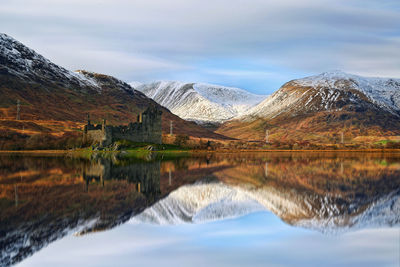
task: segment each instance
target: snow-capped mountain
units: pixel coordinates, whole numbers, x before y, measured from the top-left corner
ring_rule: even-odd
[[[185,119],[203,123],[220,123],[242,114],[252,107],[261,102],[266,96],[253,94],[241,89],[201,83],[186,83],[174,81],[160,81],[146,84],[131,83],[134,87],[163,106],[167,107],[173,113]]]
[[[142,212],[131,219],[131,223],[173,224],[196,223],[201,223],[238,217],[260,211],[271,211],[285,221],[291,224],[326,232],[334,232],[367,227],[382,226],[391,226],[400,224],[400,192],[395,190],[391,193],[366,202],[365,199],[354,200],[347,206],[341,195],[321,195],[293,190],[283,191],[271,187],[235,186],[227,185],[221,182],[205,183],[200,182],[192,185],[185,185],[172,192],[168,196]]]
[[[338,71],[333,72],[326,72],[318,75],[290,81],[284,85],[277,91],[258,105],[248,111],[243,117],[246,119],[259,117],[268,118],[272,118],[280,115],[286,112],[290,112],[293,116],[299,113],[342,110],[346,106],[357,109],[375,106],[375,109],[382,109],[400,117],[400,79],[363,77]]]
[[[318,75],[290,81],[286,83],[278,90],[259,104],[242,115],[224,123],[216,132],[234,138],[244,139],[263,140],[266,130],[278,140],[282,140],[282,136],[286,139],[291,138],[291,142],[302,140],[313,140],[317,139],[323,142],[336,142],[335,136],[346,130],[347,138],[353,138],[357,136],[370,136],[396,135],[400,134],[400,79],[380,78],[367,78],[338,71],[322,73]]]

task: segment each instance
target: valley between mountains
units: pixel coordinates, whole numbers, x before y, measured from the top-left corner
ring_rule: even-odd
[[[6,34],[0,34],[0,150],[27,149],[61,149],[78,146],[82,128],[89,113],[92,121],[99,122],[104,119],[110,124],[126,124],[136,121],[138,114],[150,106],[158,106],[162,111],[162,121],[163,141],[173,143],[176,136],[180,135],[181,144],[191,147],[204,148],[204,142],[211,140],[216,148],[293,148],[293,146],[310,147],[314,144],[343,144],[362,143],[364,148],[383,148],[388,144],[398,146],[400,139],[400,79],[363,77],[339,71],[325,72],[321,74],[289,81],[271,95],[257,95],[238,88],[202,83],[191,83],[176,81],[157,81],[149,83],[134,82],[128,83],[111,76],[81,70],[73,72],[55,64]]]

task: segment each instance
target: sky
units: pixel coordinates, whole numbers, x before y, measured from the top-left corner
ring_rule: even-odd
[[[270,94],[289,80],[333,70],[340,70],[358,75],[400,78],[400,0],[282,0],[278,1],[262,0],[215,0],[211,1],[189,0],[112,0],[0,0],[0,31],[13,37],[58,64],[71,70],[83,69],[115,76],[125,81],[148,82],[158,80],[178,80],[188,82],[204,82],[242,88],[255,93]]]

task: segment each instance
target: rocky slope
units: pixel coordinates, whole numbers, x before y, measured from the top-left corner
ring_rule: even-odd
[[[285,84],[281,88],[258,105],[251,109],[242,116],[236,118],[220,128],[218,132],[236,137],[262,139],[266,129],[277,132],[287,131],[291,134],[305,135],[312,133],[323,135],[332,134],[344,131],[354,136],[359,135],[391,135],[400,134],[400,79],[378,78],[368,78],[349,74],[337,71],[325,73],[319,75],[291,81]]]
[[[220,123],[241,115],[248,110],[262,101],[266,96],[253,94],[241,89],[208,84],[196,83],[186,83],[174,81],[159,81],[146,84],[134,84],[136,89],[142,92],[163,106],[167,107],[175,114],[184,119],[195,121],[201,123]]]
[[[16,116],[16,104],[18,99],[21,104],[21,120],[48,120],[84,122],[86,114],[90,113],[93,120],[100,120],[105,117],[110,123],[127,123],[136,120],[136,115],[150,105],[159,105],[139,91],[135,90],[128,84],[111,76],[83,71],[72,72],[55,64],[6,34],[0,34],[0,118],[12,121]],[[213,133],[191,122],[185,121],[173,114],[167,109],[160,106],[163,111],[163,129],[168,132],[170,120],[174,122],[174,133],[181,133],[199,137],[220,138],[224,137]]]

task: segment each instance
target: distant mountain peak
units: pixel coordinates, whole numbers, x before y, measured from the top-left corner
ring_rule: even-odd
[[[242,89],[217,85],[202,83],[190,83],[178,81],[156,81],[154,82],[140,85],[135,87],[160,104],[168,108],[175,114],[185,119],[203,123],[220,123],[230,119],[241,114],[262,101],[267,96],[252,94]]]

